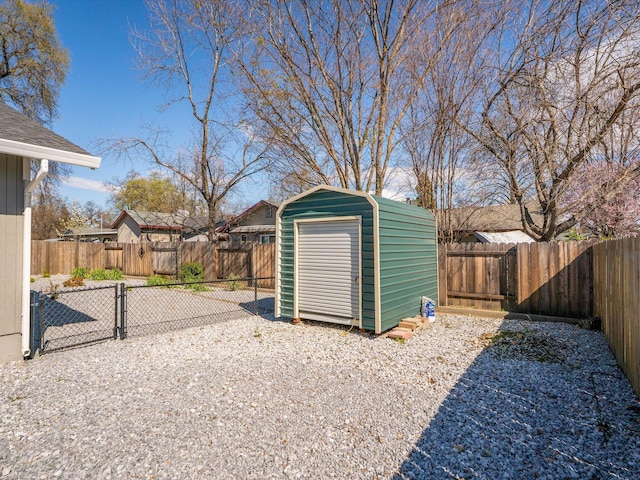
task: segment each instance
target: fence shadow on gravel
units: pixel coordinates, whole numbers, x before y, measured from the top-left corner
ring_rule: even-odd
[[[70,307],[59,301],[55,297],[48,296],[41,298],[41,302],[46,305],[47,315],[55,317],[60,320],[54,325],[61,326],[78,323],[93,322],[99,321],[100,320],[75,309]]]
[[[114,338],[116,334],[117,322],[116,287],[112,286],[88,288],[50,292],[32,292],[31,325],[31,351],[38,350],[42,353],[96,342]]]
[[[507,333],[505,341],[484,349],[453,387],[393,479],[498,478],[527,478],[640,479],[640,464],[628,452],[640,452],[640,406],[627,380],[613,358],[594,367],[592,362],[593,352],[582,352],[579,359],[562,359],[562,348],[541,354],[540,361],[518,362],[519,355],[509,356],[509,345],[517,345],[517,336],[509,339],[509,325],[506,321],[499,330]],[[496,352],[507,353],[505,358],[496,359]],[[558,358],[545,358],[556,353]]]

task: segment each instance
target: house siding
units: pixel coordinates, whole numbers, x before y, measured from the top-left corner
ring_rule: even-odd
[[[276,222],[276,216],[277,208],[264,205],[260,205],[255,211],[243,218],[238,222],[234,224],[232,228],[242,226],[257,226],[268,225],[275,226]],[[242,234],[229,234],[230,240],[233,245],[243,245],[258,242],[261,234],[274,234],[265,232],[263,233],[247,233],[246,236],[247,240],[243,243],[242,238]],[[266,217],[266,212],[267,208],[272,209],[271,217]]]
[[[121,224],[118,228],[118,232],[117,239],[118,243],[128,243],[139,242],[141,235],[141,230],[137,223],[129,216],[125,216]]]
[[[381,329],[384,331],[394,327],[404,318],[420,314],[421,296],[427,296],[437,302],[438,297],[437,268],[437,232],[435,217],[427,210],[380,197],[374,196],[374,200],[379,204],[380,287]]]
[[[270,218],[265,217],[267,207],[264,205],[262,205],[255,210],[255,211],[248,215],[239,222],[238,222],[237,226],[244,226],[267,225],[275,225],[276,215],[276,209],[271,207],[272,209],[272,214]]]
[[[348,216],[361,216],[361,244],[362,306],[362,328],[373,330],[375,326],[374,260],[373,229],[373,206],[363,197],[347,195],[339,192],[320,190],[285,206],[280,214],[279,239],[280,260],[279,285],[279,303],[281,315],[294,317],[294,304],[294,220],[301,219]]]
[[[182,237],[180,232],[176,230],[164,229],[154,229],[142,228],[134,219],[126,214],[118,227],[117,239],[118,243],[158,242],[169,242],[180,241]]]
[[[0,273],[0,304],[2,308],[0,312],[0,364],[9,361],[21,359],[21,310],[22,288],[23,228],[24,194],[23,165],[23,158],[10,155],[0,154]]]
[[[157,242],[176,242],[181,241],[181,235],[179,231],[144,231],[142,234],[142,241]]]

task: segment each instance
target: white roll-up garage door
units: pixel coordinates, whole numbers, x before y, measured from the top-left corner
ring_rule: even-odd
[[[346,220],[303,222],[298,223],[297,240],[297,294],[299,317],[308,319],[348,324],[359,318],[360,288],[360,274],[359,255],[360,235],[359,220]]]

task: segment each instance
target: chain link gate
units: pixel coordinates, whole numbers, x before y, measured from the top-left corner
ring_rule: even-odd
[[[110,286],[48,292],[32,292],[31,313],[31,322],[32,332],[31,339],[32,353],[38,350],[42,353],[93,343],[105,340],[117,338],[119,329],[118,294],[118,285]]]
[[[31,335],[30,344],[32,355],[37,351],[43,353],[90,344],[106,340],[153,334],[233,320],[241,319],[247,316],[273,312],[273,291],[257,288],[260,280],[273,280],[273,276],[262,278],[246,278],[205,282],[131,286],[121,283],[109,286],[47,292],[31,291]]]

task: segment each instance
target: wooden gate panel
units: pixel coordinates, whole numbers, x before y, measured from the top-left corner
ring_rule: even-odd
[[[153,270],[153,274],[158,275],[168,275],[178,278],[180,269],[178,252],[179,254],[179,244],[167,242],[158,242],[151,246]]]
[[[117,268],[124,272],[123,255],[123,248],[121,244],[115,243],[105,243],[104,248],[105,269],[113,269]]]
[[[245,250],[218,250],[218,278],[229,278],[230,275],[234,275],[241,278],[247,278],[252,276],[252,271],[250,261],[251,251]]]

